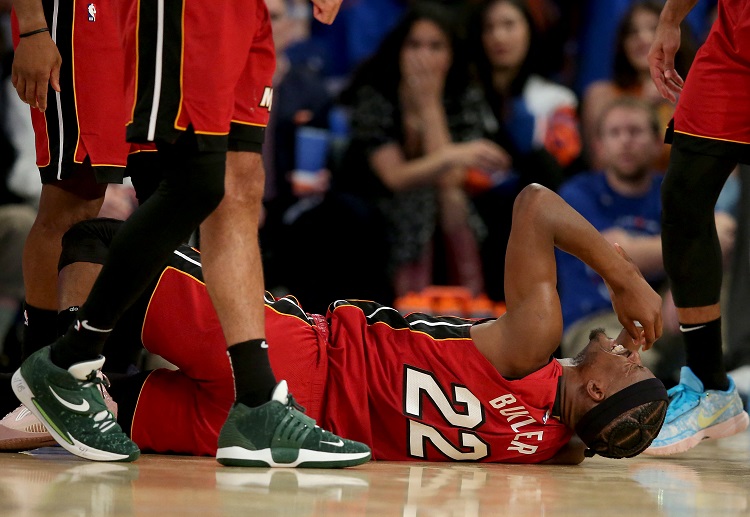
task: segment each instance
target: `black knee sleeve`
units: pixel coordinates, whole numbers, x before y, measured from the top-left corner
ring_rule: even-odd
[[[715,226],[714,213],[715,205],[724,183],[736,164],[731,160],[712,156],[688,153],[678,148],[672,148],[669,167],[662,186],[662,237],[664,266],[668,276],[676,305],[682,308],[708,306],[719,302],[722,278],[722,254]]]
[[[113,236],[124,222],[120,220],[104,218],[83,221],[75,224],[62,237],[62,249],[58,266],[58,271],[70,264],[77,262],[88,262],[98,264],[104,264]]]
[[[94,285],[86,302],[81,308],[79,317],[89,319],[101,328],[111,328],[124,312],[152,282],[167,263],[174,249],[187,240],[198,226],[218,205],[223,197],[226,152],[204,152],[199,149],[192,133],[186,133],[176,143],[159,147],[160,159],[165,168],[164,178],[153,194],[129,218],[112,238],[109,253],[103,269]]]
[[[226,163],[226,152],[201,152],[198,148],[193,132],[187,132],[175,144],[159,146],[160,161],[165,167],[164,178],[154,195],[160,197],[160,203],[165,206],[177,207],[184,212],[187,217],[196,220],[195,227],[217,207],[224,195],[224,182]]]

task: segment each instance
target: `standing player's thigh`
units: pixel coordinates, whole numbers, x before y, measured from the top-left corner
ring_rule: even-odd
[[[32,123],[35,131],[37,160],[44,184],[69,178],[81,164],[91,165],[99,182],[122,182],[129,147],[125,141],[126,108],[123,88],[124,68],[124,55],[112,0],[101,0],[94,4],[83,2],[54,2],[44,0],[43,5],[45,16],[62,59],[60,74],[60,93],[48,88],[48,106],[46,111],[31,110]],[[18,43],[17,28],[14,23],[14,41]]]
[[[272,80],[275,69],[275,53],[270,20],[265,3],[260,0],[256,13],[256,32],[243,69],[235,89],[234,97],[235,101],[229,140],[229,149],[233,151],[243,151],[260,152],[272,104]]]

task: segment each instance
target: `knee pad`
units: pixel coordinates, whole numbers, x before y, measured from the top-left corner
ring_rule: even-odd
[[[186,190],[185,195],[198,207],[208,215],[217,207],[223,198],[225,185],[226,153],[213,153],[202,152],[192,160],[182,184]]]
[[[120,220],[104,218],[83,221],[75,224],[62,236],[62,249],[58,265],[58,271],[70,264],[77,262],[88,262],[98,264],[104,264],[114,235],[124,222]]]
[[[209,215],[220,203],[224,195],[224,188],[226,161],[226,153],[218,152],[197,152],[189,156],[177,158],[175,154],[168,158],[174,158],[168,168],[164,179],[156,191],[156,195],[171,205],[187,214],[192,214],[197,217],[199,222]]]

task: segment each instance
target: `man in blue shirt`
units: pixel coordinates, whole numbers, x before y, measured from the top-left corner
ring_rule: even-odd
[[[620,244],[628,253],[650,283],[658,290],[665,278],[661,254],[660,191],[662,176],[654,172],[652,166],[661,151],[661,129],[655,113],[649,105],[633,98],[623,98],[615,101],[604,110],[600,118],[595,145],[599,146],[605,165],[603,170],[579,174],[566,182],[559,188],[559,194],[609,240]],[[562,306],[565,330],[562,346],[564,356],[574,356],[587,342],[587,336],[591,329],[601,327],[610,332],[620,326],[612,307],[607,287],[598,275],[575,257],[558,251],[558,285]],[[644,356],[644,362],[650,355],[653,361],[656,354],[651,353]]]

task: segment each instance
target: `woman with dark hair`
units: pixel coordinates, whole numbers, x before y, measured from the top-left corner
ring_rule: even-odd
[[[593,82],[585,91],[582,104],[582,119],[585,144],[590,147],[596,133],[596,122],[602,109],[618,96],[632,96],[643,99],[653,104],[665,129],[674,112],[674,105],[661,97],[651,79],[647,57],[656,29],[663,2],[655,0],[642,0],[633,3],[630,9],[624,14],[617,31],[613,64],[612,79]],[[695,46],[691,31],[684,23],[681,28],[682,40],[680,48],[675,57],[675,68],[684,78],[695,54]],[[665,172],[668,161],[670,147],[666,145],[655,167]],[[598,168],[600,164],[594,148],[589,148],[588,158],[593,168]]]
[[[540,57],[541,43],[534,20],[526,2],[521,0],[484,0],[476,5],[470,13],[466,29],[466,38],[472,62],[474,77],[483,95],[483,111],[482,121],[485,133],[508,153],[512,160],[512,173],[503,186],[505,199],[498,203],[497,195],[478,198],[477,206],[484,220],[488,222],[488,238],[482,251],[485,264],[503,264],[510,230],[513,198],[524,185],[535,182],[555,190],[569,173],[576,170],[576,163],[581,151],[581,142],[577,116],[577,98],[571,90],[541,76],[545,65]],[[489,296],[494,299],[503,299],[504,271],[503,267],[494,267],[485,274]]]
[[[486,225],[477,215],[465,186],[467,170],[473,168],[490,171],[506,171],[511,163],[507,155],[498,145],[484,139],[479,107],[482,99],[468,88],[468,76],[455,33],[451,13],[440,6],[428,3],[416,3],[384,39],[376,53],[359,67],[341,97],[341,102],[351,109],[351,140],[339,170],[334,172],[334,188],[353,193],[375,208],[387,228],[390,251],[389,268],[397,297],[437,283],[465,286],[475,294],[483,292],[484,286],[479,248]]]
[[[542,76],[545,65],[541,57],[541,43],[534,20],[528,5],[524,0],[485,0],[479,4],[471,15],[468,25],[467,38],[476,76],[492,111],[486,119],[487,127],[494,139],[510,153],[514,161],[514,168],[519,174],[523,183],[536,181],[555,189],[563,177],[565,168],[571,166],[580,154],[581,144],[576,113],[578,100],[571,90]]]

